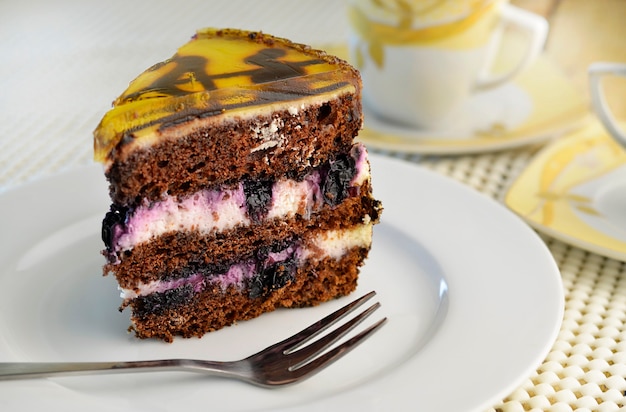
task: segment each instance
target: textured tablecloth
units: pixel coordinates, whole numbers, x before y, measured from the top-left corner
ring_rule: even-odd
[[[92,131],[111,102],[133,77],[155,62],[166,58],[198,28],[205,26],[237,27],[263,31],[306,43],[319,44],[339,43],[345,40],[344,12],[339,2],[331,0],[294,1],[143,1],[30,1],[5,0],[0,5],[0,192],[28,181],[92,162]],[[544,237],[561,271],[565,295],[565,312],[562,327],[557,339],[542,365],[519,388],[488,411],[550,410],[555,411],[588,410],[613,411],[624,407],[626,384],[626,280],[624,264]],[[462,182],[499,201],[508,184],[527,164],[537,149],[533,147],[488,154],[436,157],[383,153],[412,161]]]

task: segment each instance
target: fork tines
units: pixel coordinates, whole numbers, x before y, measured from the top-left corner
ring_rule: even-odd
[[[360,324],[376,310],[381,306],[378,302],[372,305],[353,318],[322,337],[306,346],[305,345],[353,312],[374,296],[376,292],[372,291],[318,321],[289,338],[272,346],[273,350],[280,350],[291,358],[290,371],[303,375],[310,374],[317,372],[343,356],[360,344],[376,331],[386,322],[387,318],[383,318],[340,345],[325,353],[326,350]]]

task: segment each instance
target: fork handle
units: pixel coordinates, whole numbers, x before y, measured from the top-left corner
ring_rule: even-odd
[[[0,380],[24,379],[41,377],[58,376],[119,373],[159,371],[192,371],[228,375],[234,367],[233,362],[222,362],[204,361],[200,362],[184,359],[132,361],[126,362],[28,362],[0,363]]]

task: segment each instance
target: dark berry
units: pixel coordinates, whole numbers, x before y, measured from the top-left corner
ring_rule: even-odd
[[[133,304],[133,313],[135,316],[142,317],[148,314],[163,314],[166,310],[180,306],[186,303],[194,294],[193,286],[188,284],[180,287],[162,292],[158,292],[137,298]]]
[[[268,245],[263,245],[258,248],[255,253],[256,260],[260,262],[265,261],[270,253],[277,253],[282,251],[286,249],[290,246],[296,243],[296,237],[290,237],[288,238],[280,239]]]
[[[264,295],[264,290],[265,290],[262,277],[258,275],[250,279],[249,284],[249,297],[253,299],[258,298]]]
[[[110,211],[106,213],[104,220],[103,218],[101,236],[103,241],[109,251],[112,247],[114,231],[114,227],[125,222],[129,209],[126,207],[113,204],[110,208]]]
[[[273,291],[281,288],[285,286],[294,279],[296,268],[296,262],[293,256],[283,262],[277,262],[270,266],[262,269],[260,273],[251,279],[249,285],[249,294],[250,298],[258,298],[264,296],[266,296]]]
[[[272,197],[272,191],[273,181],[268,181],[258,180],[254,181],[250,180],[246,180],[243,185],[244,193],[246,197],[246,204],[249,218],[255,223],[260,223],[267,214]]]
[[[339,204],[349,195],[348,191],[350,182],[354,176],[356,170],[355,161],[352,157],[346,155],[342,155],[329,163],[329,167],[323,182],[322,191],[325,202],[332,206],[335,206]]]
[[[207,278],[226,273],[232,264],[227,262],[222,262],[218,264],[211,264],[198,261],[191,261],[188,265],[180,269],[174,270],[163,279],[167,280],[171,280],[183,278],[186,278],[193,275],[200,274]]]

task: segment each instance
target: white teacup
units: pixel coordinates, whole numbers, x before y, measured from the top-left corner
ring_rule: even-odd
[[[453,112],[474,93],[501,85],[511,80],[532,62],[542,51],[548,31],[548,24],[542,17],[509,5],[503,0],[348,0],[349,36],[350,59],[360,70],[363,81],[363,99],[365,107],[380,117],[389,121],[424,130],[438,130],[453,118]],[[505,73],[493,75],[488,72],[499,52],[500,38],[505,26],[515,27],[527,34],[528,43],[517,64]]]
[[[606,100],[601,80],[605,75],[613,75],[626,77],[626,63],[618,63],[598,62],[591,65],[588,70],[592,105],[596,114],[609,132],[620,144],[626,148],[626,133],[618,124]]]

